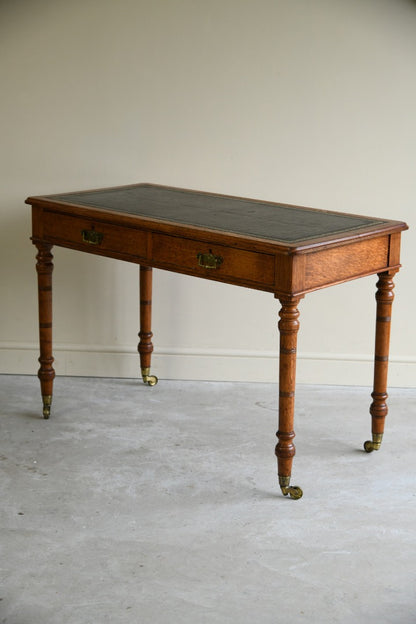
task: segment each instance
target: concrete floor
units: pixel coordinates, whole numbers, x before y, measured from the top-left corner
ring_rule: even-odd
[[[299,386],[297,393],[297,448],[292,483],[302,486],[305,496],[296,502],[282,496],[278,487],[274,454],[277,387],[269,384],[210,383],[161,381],[152,389],[135,380],[57,378],[51,420],[42,420],[38,384],[34,377],[4,376],[0,378],[1,553],[0,623],[15,624],[249,624],[341,623],[346,624],[414,624],[416,620],[416,500],[414,415],[416,390],[391,390],[390,414],[382,451],[366,454],[361,443],[369,437],[369,389],[361,388]]]

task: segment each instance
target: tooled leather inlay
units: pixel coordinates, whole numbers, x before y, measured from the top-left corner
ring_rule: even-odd
[[[384,220],[300,207],[295,207],[246,199],[220,196],[194,191],[145,184],[49,196],[52,200],[147,217],[155,219],[277,241],[288,243],[296,243],[322,237],[334,236],[360,229],[382,224]]]

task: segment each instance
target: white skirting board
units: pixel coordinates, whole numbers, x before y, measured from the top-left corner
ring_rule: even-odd
[[[278,382],[278,353],[273,351],[255,351],[156,347],[152,359],[152,372],[162,379],[236,381],[245,382]],[[91,345],[71,345],[55,344],[54,349],[56,375],[79,376],[135,378],[140,374],[139,356],[136,350],[130,347]],[[297,383],[316,384],[372,386],[373,360],[371,353],[367,355],[326,353],[300,353],[297,362]],[[33,343],[18,343],[10,342],[0,344],[0,374],[36,374],[39,367],[37,360],[39,354],[37,345]],[[399,358],[392,356],[390,360],[388,386],[393,387],[416,387],[416,357]]]

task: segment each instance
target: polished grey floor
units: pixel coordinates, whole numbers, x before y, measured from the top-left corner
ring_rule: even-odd
[[[277,485],[274,453],[277,387],[269,384],[210,383],[161,381],[152,389],[135,380],[116,379],[56,378],[52,419],[42,420],[38,384],[34,377],[4,376],[0,378],[0,473],[1,495],[0,624],[233,624],[325,623],[408,624],[416,623],[416,465],[415,390],[391,390],[389,422],[381,451],[367,454],[361,448],[369,433],[369,389],[361,388],[299,386],[297,391],[296,442],[293,483],[302,486],[305,496],[296,502],[282,496]]]

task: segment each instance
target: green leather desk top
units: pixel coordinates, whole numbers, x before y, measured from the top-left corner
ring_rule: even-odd
[[[289,244],[296,244],[319,238],[339,238],[345,235],[359,235],[360,231],[367,232],[373,228],[377,231],[390,224],[398,226],[398,222],[367,217],[275,203],[148,184],[138,184],[126,186],[39,197],[27,199],[27,203],[50,201],[60,204],[69,204],[134,215],[177,224],[195,226],[207,229],[237,234]]]

